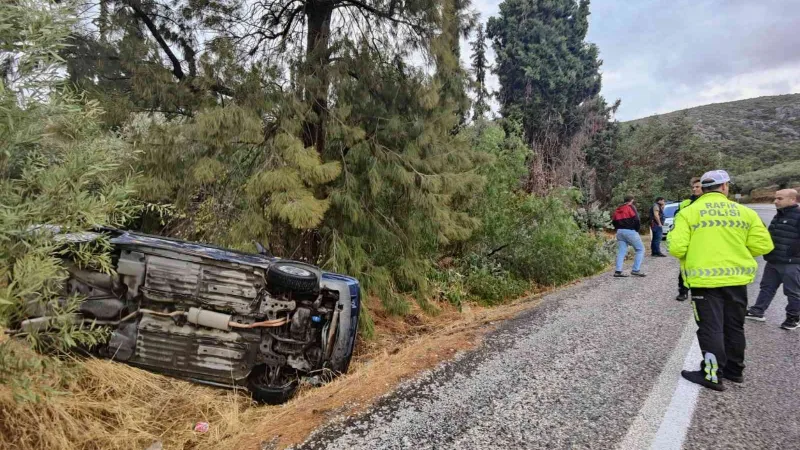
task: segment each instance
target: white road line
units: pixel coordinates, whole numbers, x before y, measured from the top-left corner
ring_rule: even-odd
[[[699,393],[701,389],[699,385],[690,382],[680,377],[671,400],[651,447],[652,450],[664,450],[681,449],[689,427],[691,424]],[[697,339],[695,337],[684,361],[683,370],[698,370],[701,352]]]
[[[678,342],[646,400],[624,438],[616,448],[623,450],[639,450],[647,447],[651,442],[654,449],[678,449],[682,444],[692,417],[699,388],[680,377],[681,368],[695,369],[699,359],[699,349],[695,336],[696,326],[691,316],[687,321]]]

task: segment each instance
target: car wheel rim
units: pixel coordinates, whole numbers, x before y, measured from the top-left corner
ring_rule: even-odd
[[[292,266],[279,266],[278,269],[283,272],[289,274],[297,276],[306,277],[313,275],[310,271],[300,268]]]

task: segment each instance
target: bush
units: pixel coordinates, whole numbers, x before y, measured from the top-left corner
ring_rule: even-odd
[[[582,231],[602,231],[608,229],[612,229],[611,216],[610,212],[605,210],[600,209],[599,205],[595,203],[586,207],[581,207],[574,211],[573,215],[576,222]]]
[[[525,161],[529,150],[513,128],[507,135],[498,125],[488,125],[483,131],[475,136],[476,146],[479,150],[491,154],[495,159],[495,163],[481,169],[487,178],[487,185],[482,196],[475,198],[470,205],[470,213],[481,221],[482,226],[472,237],[465,252],[484,262],[478,265],[482,269],[468,273],[474,276],[470,289],[490,295],[493,300],[498,297],[486,289],[488,273],[483,269],[494,264],[508,275],[493,274],[498,278],[522,280],[542,285],[557,285],[595,273],[605,267],[612,255],[604,245],[603,239],[582,230],[575,218],[576,213],[571,209],[578,198],[578,193],[573,189],[554,193],[547,197],[532,196],[518,190],[518,179],[526,172]],[[584,222],[586,228],[603,228],[608,222],[608,214],[591,208]]]
[[[108,335],[105,330],[77,325],[71,320],[80,300],[74,297],[64,298],[62,284],[67,275],[61,258],[72,258],[80,265],[96,268],[107,273],[112,270],[107,246],[101,244],[68,246],[57,245],[50,231],[79,232],[98,226],[122,226],[140,210],[133,198],[134,175],[129,169],[134,152],[116,136],[102,129],[99,119],[102,113],[97,103],[65,91],[58,81],[59,60],[53,55],[62,48],[74,16],[69,6],[52,6],[47,3],[23,1],[0,5],[0,16],[14,18],[8,27],[0,27],[0,49],[19,57],[12,65],[16,72],[8,85],[0,78],[0,113],[6,120],[0,121],[0,142],[4,143],[0,157],[0,326],[17,325],[33,310],[46,311],[55,329],[28,332],[25,337],[38,348],[64,352],[77,345],[93,345]],[[10,359],[0,359],[0,364],[6,364]]]
[[[485,305],[494,305],[503,303],[521,296],[530,288],[530,283],[521,280],[512,276],[509,272],[505,271],[498,273],[494,273],[484,268],[472,271],[468,274],[465,281],[466,290],[472,298]]]
[[[750,172],[745,174],[733,177],[735,183],[733,186],[734,191],[746,194],[750,193],[755,189],[776,185],[780,188],[783,187],[793,187],[798,185],[800,180],[800,162],[794,161],[784,163],[768,168]]]
[[[571,212],[561,199],[555,197],[543,198],[528,197],[522,201],[519,210],[529,220],[515,237],[515,245],[508,247],[508,252],[498,253],[498,259],[513,273],[542,285],[556,285],[565,283],[580,277],[591,275],[604,268],[612,256],[605,250],[603,239],[581,231],[573,218]]]

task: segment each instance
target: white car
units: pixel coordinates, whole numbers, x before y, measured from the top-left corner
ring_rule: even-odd
[[[664,208],[663,236],[662,239],[666,239],[668,232],[671,231],[674,225],[674,218],[680,204],[679,202],[674,202],[670,203],[667,203]]]

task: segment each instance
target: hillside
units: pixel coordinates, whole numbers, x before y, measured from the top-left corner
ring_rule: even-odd
[[[628,124],[638,124],[652,119],[667,120],[684,116],[692,123],[695,135],[721,153],[722,164],[746,184],[741,186],[744,190],[791,181],[786,178],[794,178],[782,167],[784,163],[796,161],[800,156],[800,94],[763,97],[724,103],[706,105],[628,122]],[[771,172],[776,172],[776,179],[770,176]]]

